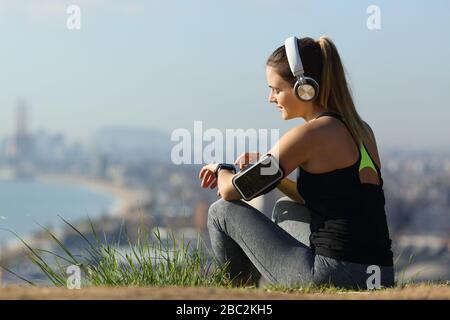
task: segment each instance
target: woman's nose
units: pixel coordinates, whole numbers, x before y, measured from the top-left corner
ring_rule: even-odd
[[[269,96],[269,102],[272,103],[276,103],[276,101],[275,97],[271,94]]]

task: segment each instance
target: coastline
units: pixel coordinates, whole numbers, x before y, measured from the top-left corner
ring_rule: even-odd
[[[108,193],[112,195],[115,199],[115,200],[107,211],[107,215],[111,217],[127,218],[129,212],[143,200],[144,200],[147,195],[143,190],[138,189],[134,189],[118,186],[109,181],[104,180],[71,175],[51,174],[38,174],[34,176],[34,181],[45,183],[52,183],[65,185],[78,186],[82,188],[88,189],[93,192]],[[18,239],[10,239],[0,247],[0,259],[6,254],[8,255],[22,249],[22,242]],[[36,240],[33,233],[22,236],[24,237],[21,238],[30,243]],[[54,232],[58,233],[58,229]]]
[[[114,196],[116,200],[112,205],[108,211],[108,215],[111,216],[126,217],[128,210],[138,203],[145,196],[142,190],[134,189],[118,186],[108,181],[100,179],[89,178],[71,175],[47,174],[40,174],[35,177],[37,181],[40,181],[46,183],[54,183],[70,185],[76,185],[83,188],[89,189],[95,192],[101,192],[108,193]]]

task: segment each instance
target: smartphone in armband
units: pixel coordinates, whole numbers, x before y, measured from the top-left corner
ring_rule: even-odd
[[[283,179],[284,173],[279,164],[278,160],[270,154],[266,154],[257,161],[257,162],[236,174],[232,179],[232,183],[243,199],[250,200],[260,195]]]

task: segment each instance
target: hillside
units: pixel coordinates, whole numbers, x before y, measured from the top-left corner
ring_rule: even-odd
[[[195,288],[169,287],[146,287],[142,288],[122,287],[117,288],[95,287],[83,288],[79,290],[71,290],[63,288],[39,287],[29,287],[9,286],[0,288],[0,299],[116,299],[177,299],[184,300],[197,299],[202,300],[215,299],[219,300],[226,299],[234,300],[235,299],[303,299],[406,299],[450,299],[450,285],[423,285],[413,285],[402,288],[387,289],[373,292],[365,291],[361,292],[343,291],[321,293],[319,292],[289,292],[269,291],[266,289],[236,289],[214,288],[199,287]]]

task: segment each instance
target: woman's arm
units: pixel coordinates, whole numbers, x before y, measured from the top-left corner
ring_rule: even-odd
[[[281,137],[273,147],[268,152],[276,158],[279,162],[280,167],[283,169],[285,178],[293,171],[310,159],[311,150],[316,147],[316,143],[315,131],[307,123],[295,127],[291,129]]]
[[[314,133],[308,128],[307,124],[294,127],[281,137],[274,146],[267,152],[279,160],[279,165],[283,170],[285,178],[294,170],[308,160],[311,149],[315,146]],[[225,200],[240,200],[241,196],[232,183],[232,179],[234,175],[231,171],[225,170],[219,170],[217,179],[215,178],[214,173],[217,164],[208,164],[203,167],[199,174],[199,178],[203,180],[201,184],[203,188],[209,187],[212,189],[218,186],[218,194]],[[281,186],[293,200],[299,200],[300,195],[297,196],[294,187],[295,183],[286,179]]]
[[[303,124],[295,127],[291,129],[278,140],[276,144],[272,147],[268,153],[274,156],[279,162],[280,167],[282,168],[286,177],[301,164],[308,160],[310,150],[314,144],[314,139],[307,125]],[[225,200],[236,200],[241,199],[241,196],[233,185],[231,181],[234,175],[232,172],[225,170],[220,170],[217,181],[218,187],[221,197]],[[295,189],[295,182],[284,178],[277,188],[297,202],[304,203],[304,201]],[[289,193],[285,193],[284,190]]]
[[[240,194],[236,189],[232,183],[232,179],[235,174],[232,172],[228,170],[220,170],[218,174],[217,184],[218,188],[218,191],[220,195],[223,199],[228,201],[233,200],[238,200],[242,198]]]
[[[217,185],[218,189],[217,194],[226,200],[235,200],[242,199],[240,195],[233,185],[232,180],[234,173],[228,170],[224,169],[219,171],[217,175],[217,180],[215,174],[218,163],[214,163],[203,166],[199,173],[199,179],[201,179],[201,188],[208,188],[214,189]]]

